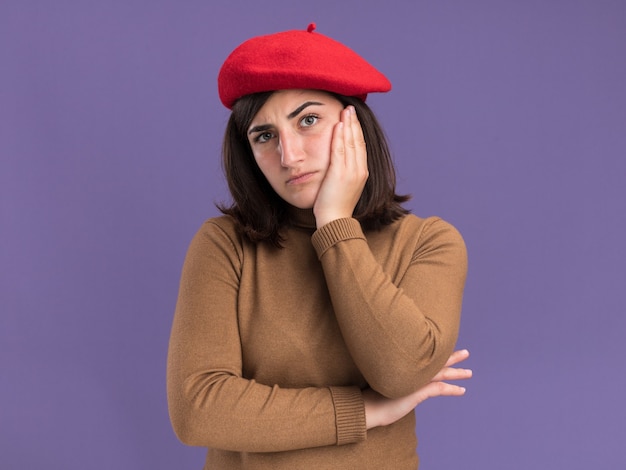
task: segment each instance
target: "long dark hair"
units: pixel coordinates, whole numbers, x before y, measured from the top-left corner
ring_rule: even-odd
[[[254,158],[247,136],[247,131],[254,117],[273,92],[266,92],[243,96],[234,105],[226,129],[222,148],[223,166],[226,178],[233,200],[231,206],[216,205],[222,212],[233,217],[238,223],[244,235],[252,242],[266,241],[279,248],[283,239],[280,232],[282,227],[289,223],[287,204],[272,188],[260,170]],[[365,230],[376,230],[406,215],[409,211],[400,205],[411,198],[407,195],[397,195],[395,191],[396,183],[395,170],[384,133],[371,109],[361,99],[329,93],[345,106],[352,105],[355,109],[363,130],[364,137],[367,147],[367,159],[369,175],[362,194],[355,208],[353,216],[359,221]]]

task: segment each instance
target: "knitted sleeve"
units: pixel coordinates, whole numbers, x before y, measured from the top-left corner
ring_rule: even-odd
[[[183,268],[178,299],[170,338],[167,373],[167,389],[170,418],[175,432],[181,441],[187,444],[241,452],[272,452],[350,443],[364,440],[366,436],[363,400],[358,387],[338,387],[289,389],[262,384],[242,377],[242,359],[237,314],[237,297],[243,252],[235,234],[210,221],[195,236],[188,251]]]
[[[388,230],[385,235],[372,233],[365,236],[358,221],[354,219],[340,219],[323,226],[313,234],[312,241],[322,265],[338,323],[349,350],[361,372],[372,388],[387,397],[398,397],[406,395],[427,384],[443,366],[454,348],[458,333],[463,292],[467,268],[466,250],[462,237],[453,226],[438,218],[420,219],[414,216],[408,216],[396,223],[395,231]]]

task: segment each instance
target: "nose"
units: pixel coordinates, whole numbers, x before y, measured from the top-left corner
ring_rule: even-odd
[[[304,154],[301,140],[298,135],[285,133],[287,134],[281,134],[279,138],[279,150],[281,158],[281,165],[284,167],[292,167],[304,159]]]

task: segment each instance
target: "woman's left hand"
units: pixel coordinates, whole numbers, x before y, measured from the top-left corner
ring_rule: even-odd
[[[334,126],[331,148],[330,163],[316,199],[313,209],[316,219],[316,224],[318,228],[336,219],[352,217],[355,207],[359,200],[369,175],[367,165],[367,150],[361,126],[353,106],[348,106],[341,112],[340,121]]]
[[[385,426],[393,423],[400,419],[410,412],[418,405],[428,399],[439,396],[464,396],[466,388],[453,384],[447,383],[448,380],[461,380],[470,379],[473,375],[472,370],[454,367],[469,357],[469,351],[465,349],[454,352],[443,367],[428,384],[411,394],[403,397],[393,399],[384,397],[370,388],[362,391],[364,401],[366,417],[366,425],[367,429],[379,426]]]

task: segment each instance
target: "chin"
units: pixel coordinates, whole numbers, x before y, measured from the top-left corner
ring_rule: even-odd
[[[297,208],[302,209],[313,209],[317,195],[317,191],[315,191],[314,194],[310,193],[307,194],[303,193],[297,194],[295,198],[294,195],[289,195],[292,197],[283,198],[287,203]]]
[[[309,203],[305,203],[298,201],[287,201],[289,204],[299,209],[313,209],[314,205],[314,203],[313,202]]]

